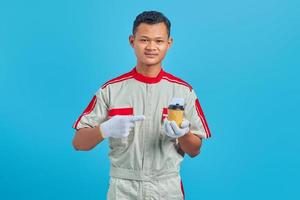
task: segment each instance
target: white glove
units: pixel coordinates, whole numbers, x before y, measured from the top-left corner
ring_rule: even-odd
[[[166,119],[165,118],[163,125],[163,132],[168,136],[172,138],[178,138],[186,134],[191,130],[189,130],[190,122],[187,120],[185,118],[181,124],[181,128],[179,128],[175,121],[170,121]]]
[[[107,137],[119,138],[123,138],[127,137],[135,125],[135,123],[133,122],[140,121],[141,121],[145,119],[145,115],[127,116],[117,115],[104,122],[100,125],[100,131],[105,139]]]

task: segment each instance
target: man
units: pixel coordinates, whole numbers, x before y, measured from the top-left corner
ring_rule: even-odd
[[[181,162],[185,153],[192,157],[199,154],[203,138],[210,138],[210,132],[199,102],[193,89],[188,83],[162,70],[162,61],[172,44],[173,40],[170,36],[170,22],[162,13],[154,11],[146,11],[136,17],[133,27],[133,34],[129,36],[129,41],[136,54],[137,60],[136,66],[129,72],[107,82],[98,90],[92,100],[83,113],[78,119],[73,126],[77,130],[72,144],[76,150],[90,150],[105,138],[109,139],[110,152],[109,156],[111,164],[110,171],[110,183],[107,198],[120,200],[131,199],[184,199],[183,187],[179,172]],[[184,100],[184,119],[181,125],[167,119],[169,103],[175,98]]]

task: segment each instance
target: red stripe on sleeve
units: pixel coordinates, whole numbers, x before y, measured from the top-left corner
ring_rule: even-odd
[[[195,100],[195,105],[198,115],[200,118],[205,130],[206,134],[206,138],[212,137],[211,136],[211,134],[206,120],[202,109],[200,105],[200,103],[198,99]]]
[[[90,102],[83,112],[80,116],[76,121],[73,126],[73,128],[77,129],[77,126],[83,116],[88,114],[93,110],[95,106],[97,101],[97,97],[95,96],[93,96],[92,100]]]
[[[185,195],[182,179],[181,182],[181,190],[183,195],[183,199],[185,199]]]

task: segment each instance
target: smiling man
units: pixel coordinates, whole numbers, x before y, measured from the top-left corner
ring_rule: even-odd
[[[199,154],[203,138],[210,138],[210,132],[198,99],[192,87],[186,82],[164,71],[162,67],[162,62],[173,41],[170,35],[170,22],[162,13],[154,11],[147,11],[138,15],[134,21],[133,32],[129,37],[129,42],[135,52],[137,60],[136,66],[131,71],[106,82],[99,89],[85,110],[72,127],[77,130],[72,144],[76,150],[90,150],[106,138],[109,140],[110,154],[110,181],[107,199],[111,200],[152,199],[180,200],[184,198],[184,192],[180,174],[180,166],[185,154],[194,157]],[[184,120],[179,125],[173,121],[168,120],[168,107],[174,99],[180,100],[184,109]]]

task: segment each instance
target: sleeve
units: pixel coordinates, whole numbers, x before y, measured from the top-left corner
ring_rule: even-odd
[[[104,93],[103,89],[100,88],[93,97],[92,99],[81,115],[78,118],[73,125],[73,128],[77,130],[81,128],[85,128],[89,127],[91,128],[97,126],[99,126],[102,122],[106,120],[108,116],[108,106]]]
[[[190,121],[191,124],[190,129],[190,130],[192,133],[200,136],[200,138],[204,138],[206,139],[211,137],[211,134],[205,117],[199,101],[193,89],[189,92],[188,98],[187,96],[186,101],[186,102],[184,114],[186,119]]]

